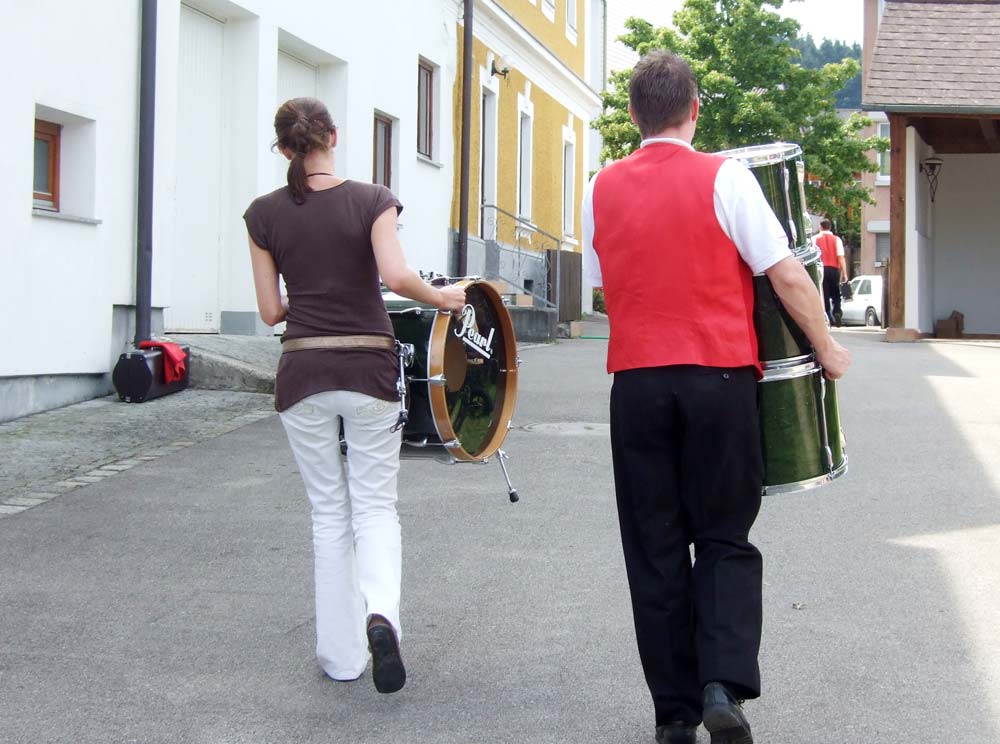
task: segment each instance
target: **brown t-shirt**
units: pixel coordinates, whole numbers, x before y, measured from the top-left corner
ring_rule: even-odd
[[[348,180],[333,188],[305,193],[305,204],[296,204],[287,186],[253,200],[243,217],[253,242],[270,252],[286,284],[289,302],[285,339],[318,336],[375,334],[395,336],[381,294],[380,282],[370,237],[373,223],[390,206],[402,211],[402,205],[387,187]],[[331,390],[346,390],[364,393],[387,401],[399,400],[397,390],[398,360],[391,349],[349,348],[298,351],[282,354],[276,375],[275,408],[281,412],[309,395]]]

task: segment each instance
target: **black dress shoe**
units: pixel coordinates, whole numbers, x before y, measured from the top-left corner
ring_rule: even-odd
[[[401,657],[395,631],[387,621],[379,616],[374,616],[367,627],[367,635],[372,656],[372,672],[374,685],[379,693],[395,693],[405,685],[406,673]]]
[[[716,682],[705,685],[703,699],[703,722],[711,737],[711,744],[754,744],[750,727],[739,703],[723,684]]]
[[[696,744],[696,727],[682,722],[672,722],[672,723],[656,727],[656,744]]]

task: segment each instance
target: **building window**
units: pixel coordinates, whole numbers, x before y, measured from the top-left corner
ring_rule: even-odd
[[[418,65],[418,101],[417,124],[417,152],[429,158],[433,158],[433,152],[434,68],[430,63],[421,60]]]
[[[876,233],[876,253],[875,260],[877,266],[885,265],[883,264],[890,259],[890,233]]]
[[[542,8],[543,14],[549,21],[554,21],[555,17],[555,0],[542,0]]]
[[[392,134],[392,120],[377,113],[374,118],[374,134],[373,183],[391,188]]]
[[[887,151],[878,153],[878,163],[879,167],[878,176],[882,178],[889,178],[891,174],[890,152]],[[877,136],[888,139],[890,136],[890,125],[887,123],[878,123]]]
[[[532,149],[532,117],[522,111],[520,116],[518,162],[517,168],[518,176],[518,216],[530,220],[531,214]]]
[[[33,203],[34,208],[59,211],[59,194],[61,125],[42,120],[35,119],[34,148]]]
[[[573,31],[577,31],[577,0],[567,0],[566,7],[566,20],[567,28]]]
[[[563,149],[563,232],[565,236],[573,236],[575,229],[575,215],[574,211],[575,197],[575,145],[570,142],[564,142]]]

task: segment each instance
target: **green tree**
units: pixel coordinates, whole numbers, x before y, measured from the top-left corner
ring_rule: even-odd
[[[800,64],[804,67],[812,69],[822,68],[825,64],[839,62],[846,58],[861,61],[862,51],[860,44],[849,45],[844,42],[824,39],[818,47],[811,34],[797,38],[792,44],[799,50],[801,55]],[[836,101],[837,108],[844,109],[859,109],[861,104],[861,74],[859,69],[859,73],[852,77],[837,94]]]
[[[845,120],[836,114],[835,95],[859,72],[859,63],[853,58],[811,69],[801,65],[801,54],[795,45],[800,24],[773,11],[782,7],[784,0],[688,0],[674,15],[672,28],[655,28],[643,19],[629,18],[622,42],[642,55],[659,48],[674,52],[688,61],[700,83],[701,112],[693,146],[707,152],[780,141],[800,143],[810,181],[805,188],[810,212],[829,216],[843,232],[857,232],[850,223],[859,223],[861,201],[871,202],[871,194],[857,182],[861,172],[877,170],[867,153],[888,148],[886,139],[860,137],[859,132],[871,121],[856,114]],[[603,96],[604,112],[593,125],[604,137],[603,159],[612,160],[626,156],[639,146],[640,136],[627,114],[629,70],[614,72]]]

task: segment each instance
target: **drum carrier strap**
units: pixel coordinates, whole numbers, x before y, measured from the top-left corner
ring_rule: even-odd
[[[282,340],[282,353],[315,349],[372,348],[383,348],[396,350],[399,361],[399,374],[396,387],[400,397],[400,409],[396,424],[392,427],[392,431],[396,432],[403,428],[408,421],[405,368],[413,363],[414,351],[414,344],[404,344],[391,337],[380,335],[352,335],[348,336],[321,336]]]

